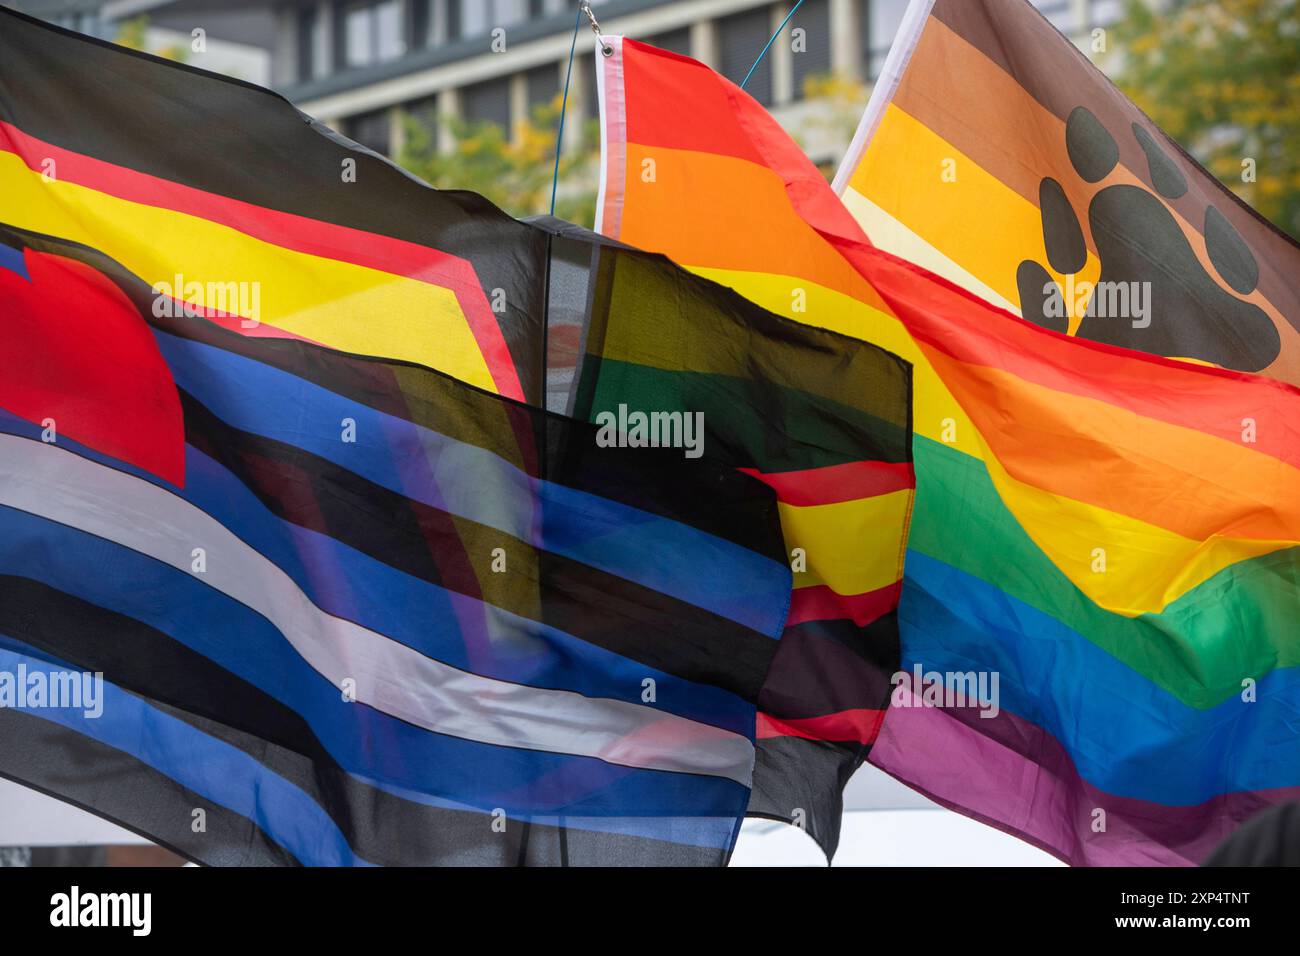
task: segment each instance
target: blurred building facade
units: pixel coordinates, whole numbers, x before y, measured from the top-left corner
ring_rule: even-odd
[[[76,31],[107,40],[120,41],[134,20],[142,25],[142,45],[151,52],[164,52],[200,67],[262,85],[271,84],[272,38],[278,22],[273,0],[117,0],[0,0],[0,4]]]
[[[538,105],[551,102],[563,86],[576,8],[575,0],[148,0],[4,0],[11,5],[78,30],[113,39],[115,23],[145,15],[157,44],[171,38],[187,44],[193,29],[203,29],[209,50],[187,54],[187,62],[272,85],[308,112],[374,150],[393,156],[400,150],[406,112],[435,128],[440,148],[452,147],[448,118],[499,123],[509,130]],[[868,83],[878,74],[908,0],[805,0],[783,37],[754,72],[747,87],[789,130],[806,131],[819,106],[806,98],[808,78],[829,75]],[[697,58],[739,83],[793,4],[793,0],[593,0],[593,8],[605,32],[637,38]],[[1122,0],[1032,0],[1059,28],[1079,41],[1118,18]],[[580,138],[583,120],[596,114],[593,34],[583,24],[570,90],[566,139],[571,147]],[[815,160],[844,147],[832,134],[826,142],[803,142]]]

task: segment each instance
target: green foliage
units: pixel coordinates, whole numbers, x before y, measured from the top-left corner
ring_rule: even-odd
[[[1228,188],[1285,231],[1300,237],[1300,0],[1167,0],[1162,4],[1127,0],[1124,18],[1111,29],[1117,43],[1116,83],[1164,130],[1187,149]],[[1243,180],[1243,162],[1254,160],[1255,182]]]
[[[551,103],[536,108],[531,117],[516,124],[512,136],[495,123],[470,124],[453,118],[441,119],[456,142],[453,150],[439,152],[434,128],[438,120],[431,117],[404,116],[404,142],[396,161],[437,188],[471,190],[484,196],[513,216],[522,217],[549,212],[554,162],[554,152],[560,112],[560,96]],[[592,119],[585,124],[578,147],[566,150],[561,156],[556,216],[579,224],[590,225],[593,220],[599,146],[598,122]]]

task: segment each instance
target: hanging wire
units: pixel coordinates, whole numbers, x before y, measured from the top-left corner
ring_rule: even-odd
[[[568,96],[577,38],[581,24],[581,20],[584,10],[591,17],[589,6],[585,3],[580,3],[577,12],[567,67],[563,97],[557,133],[553,179],[550,207],[550,214],[554,217],[556,206],[557,188]]]
[[[584,15],[589,22],[591,28],[596,37],[604,56],[613,55],[613,48],[605,42],[600,26],[591,8],[589,0],[580,0],[575,18],[575,24],[566,71],[564,90],[557,132],[550,211],[551,216],[555,213],[559,171],[563,141],[563,136],[572,71],[575,55],[577,38],[580,30],[581,20]]]
[[[755,70],[762,61],[771,47],[790,20],[802,5],[805,0],[799,0],[785,17],[751,66],[740,86],[743,91]]]

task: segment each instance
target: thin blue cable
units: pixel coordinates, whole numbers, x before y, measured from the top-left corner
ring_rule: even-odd
[[[741,90],[745,88],[754,71],[765,57],[771,47],[795,13],[801,6],[804,0],[799,0],[785,17],[756,59],[740,85]]]
[[[558,125],[552,191],[550,206],[550,214],[554,216],[556,204],[556,197],[565,119],[571,74],[576,46],[576,41],[581,24],[582,8],[579,4],[575,20],[575,24],[566,73],[565,85],[562,102],[561,114]]]

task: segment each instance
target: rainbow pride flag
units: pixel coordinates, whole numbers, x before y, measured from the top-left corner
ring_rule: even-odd
[[[778,126],[748,134],[714,74],[697,62],[628,40],[608,38],[611,51],[598,77],[605,131],[597,228],[606,235],[642,249],[665,252],[686,268],[731,288],[776,314],[861,338],[861,327],[838,299],[857,307],[859,295],[872,295],[870,288],[838,252],[821,240],[790,206],[766,159],[769,154],[794,169],[806,159]],[[798,650],[782,657],[784,693],[766,701],[751,814],[800,825],[829,856],[838,842],[842,788],[876,740],[891,694],[889,680],[898,664],[898,608],[904,552],[914,501],[912,468],[885,460],[826,465],[764,476],[777,491],[786,543],[799,558],[793,565],[795,587],[782,647]],[[857,228],[822,180],[827,215],[837,215],[844,231]],[[905,335],[870,341],[915,364]],[[774,419],[764,424],[777,435],[790,425]]]
[[[632,41],[606,38],[613,52],[602,60],[603,188],[597,223],[610,236],[661,252],[786,316],[860,337],[897,353],[915,365],[914,451],[918,486],[898,609],[902,661],[889,708],[870,748],[870,761],[938,801],[1024,838],[1074,864],[1182,864],[1199,862],[1235,825],[1262,807],[1300,795],[1299,569],[1300,501],[1300,392],[1285,382],[1086,341],[1028,321],[916,265],[876,248],[803,153],[755,101],[700,63]]]

